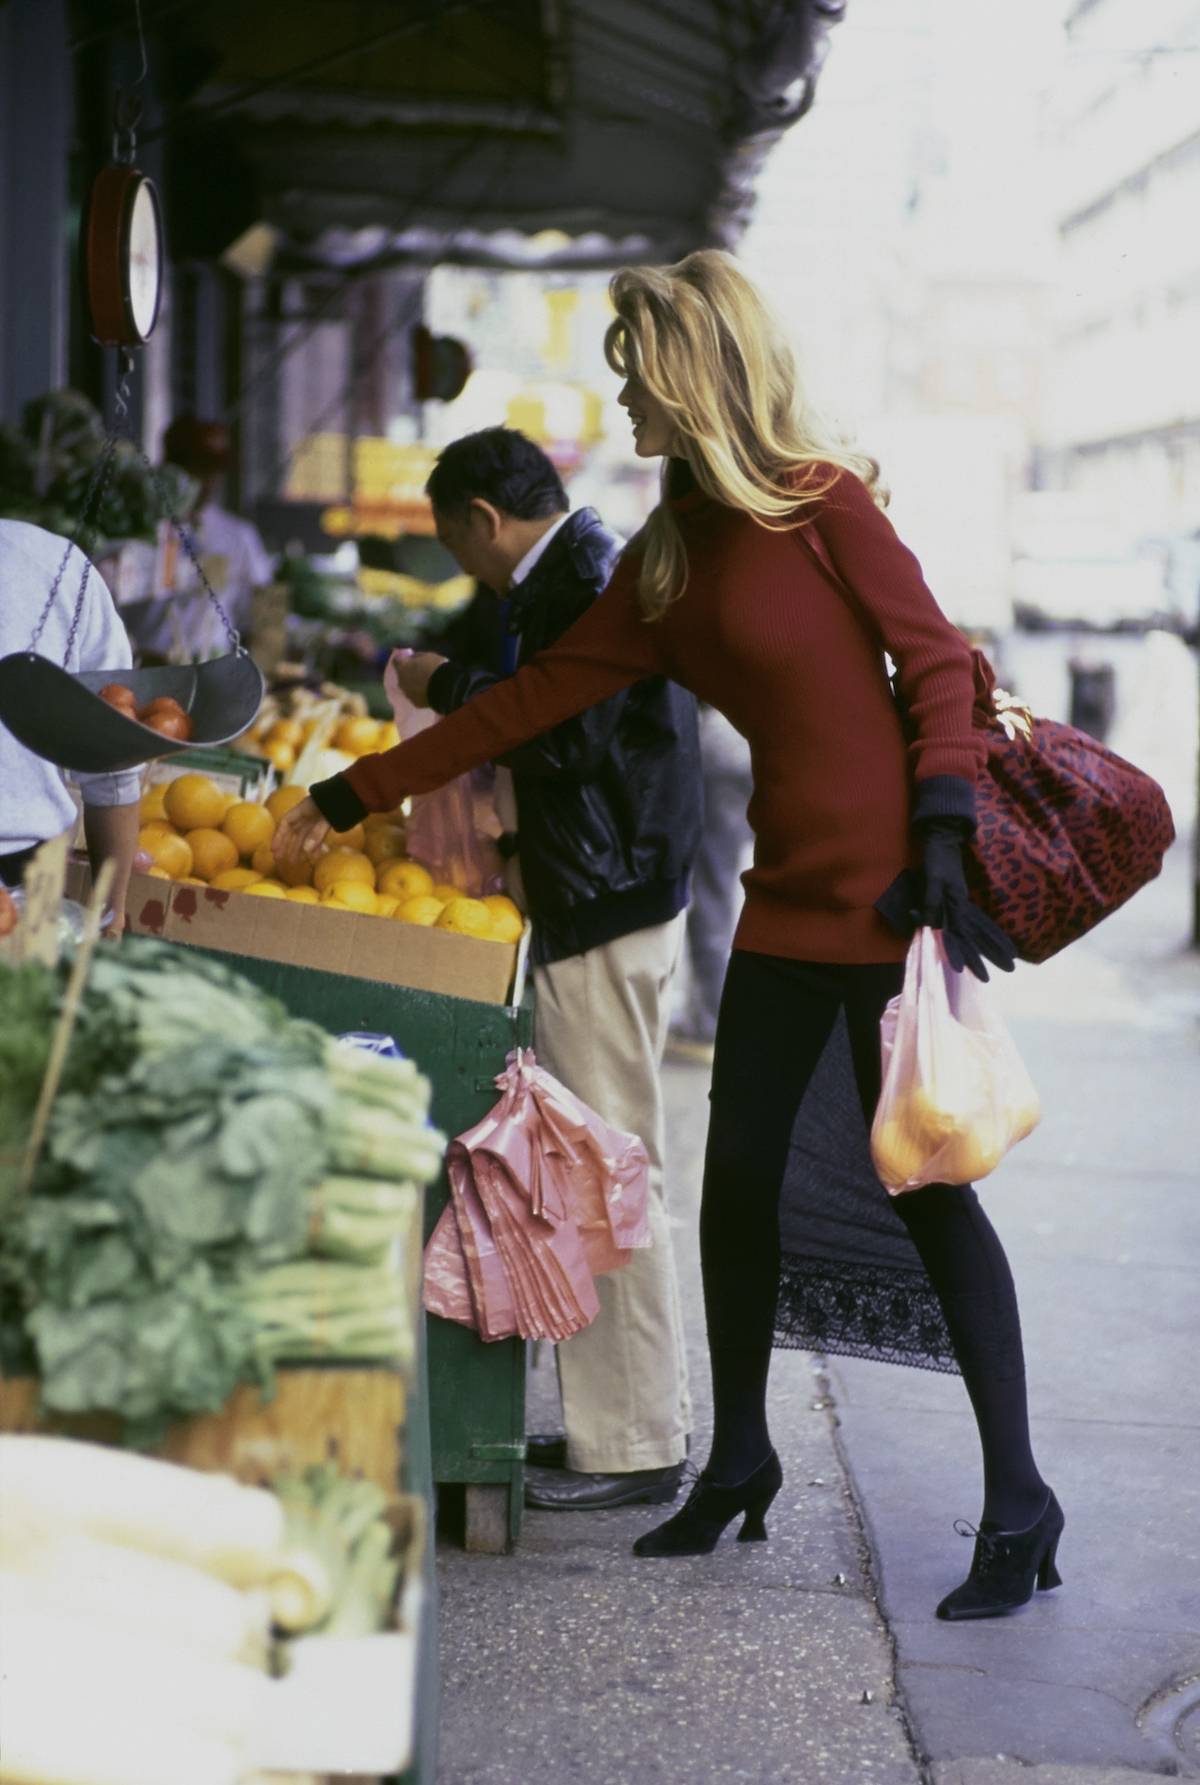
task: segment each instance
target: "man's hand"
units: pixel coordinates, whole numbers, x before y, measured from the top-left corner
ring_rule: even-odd
[[[330,827],[311,798],[307,797],[292,808],[278,822],[272,841],[272,848],[275,859],[284,864],[297,865],[306,859],[312,859],[317,856],[330,832]]]
[[[435,653],[398,650],[391,654],[384,673],[384,689],[392,703],[397,692],[405,696],[414,707],[423,708],[428,706],[427,689],[432,676],[447,659]]]

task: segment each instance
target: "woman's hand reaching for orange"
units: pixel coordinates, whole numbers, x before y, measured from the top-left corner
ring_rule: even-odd
[[[272,841],[272,849],[276,860],[281,863],[295,866],[318,855],[330,832],[331,827],[311,798],[307,797],[292,808],[279,820]]]

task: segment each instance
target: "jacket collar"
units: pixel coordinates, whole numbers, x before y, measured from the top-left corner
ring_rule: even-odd
[[[561,573],[569,556],[580,571],[594,570],[615,543],[594,508],[586,507],[571,512],[529,574],[508,592],[515,612],[524,606],[547,582]]]

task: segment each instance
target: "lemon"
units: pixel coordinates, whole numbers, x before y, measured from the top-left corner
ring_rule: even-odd
[[[266,807],[249,801],[237,801],[227,810],[220,828],[233,842],[241,858],[251,857],[261,846],[270,843],[276,827],[276,821]]]
[[[139,802],[139,814],[143,824],[154,820],[166,822],[167,818],[164,801],[166,790],[166,783],[159,783],[144,790]]]
[[[380,867],[375,879],[376,891],[406,899],[421,895],[430,895],[433,884],[432,876],[422,864],[407,859],[388,863]]]
[[[217,827],[222,823],[226,805],[226,797],[207,776],[196,773],[187,773],[171,781],[167,787],[164,797],[164,806],[167,816],[184,833],[199,828]]]
[[[317,904],[321,903],[320,896],[311,885],[300,884],[288,888],[285,893],[285,897],[291,901],[304,904]]]
[[[519,942],[524,930],[524,920],[515,903],[503,894],[486,895],[482,902],[490,914],[492,936],[498,940],[511,943]]]
[[[149,854],[153,863],[151,871],[158,869],[162,878],[181,879],[193,871],[193,853],[187,841],[165,825],[152,824],[142,828],[138,837],[138,848]]]
[[[399,897],[379,893],[376,897],[376,914],[385,917],[391,917],[395,915],[400,905],[404,902]]]
[[[375,891],[375,868],[367,856],[360,852],[348,850],[333,850],[320,857],[316,863],[311,881],[320,893],[327,891],[337,880],[356,880]]]
[[[257,880],[252,884],[241,889],[248,895],[284,899],[287,895],[287,891],[281,883],[263,878]]]
[[[466,896],[461,889],[449,883],[435,883],[430,889],[430,896],[438,898],[444,904]]]
[[[458,897],[444,905],[436,921],[436,926],[450,931],[488,939],[492,938],[491,916],[486,905],[480,901],[464,897]]]
[[[210,885],[215,889],[227,891],[233,890],[244,891],[260,882],[263,877],[250,868],[235,866],[219,872],[212,878]]]
[[[403,827],[389,823],[383,825],[370,827],[365,830],[364,840],[360,846],[377,867],[387,862],[403,858],[406,844],[406,834]]]
[[[399,921],[430,927],[435,926],[443,908],[441,902],[426,895],[416,895],[403,900],[398,906],[393,915]]]
[[[372,888],[358,880],[337,880],[331,885],[325,895],[326,899],[337,902],[344,907],[365,914],[376,914],[377,910],[376,894]]]
[[[267,798],[265,802],[266,810],[277,823],[289,811],[304,800],[307,796],[306,790],[297,786],[287,785],[275,789]]]
[[[221,830],[210,827],[202,827],[189,832],[187,839],[193,855],[193,871],[201,878],[212,881],[224,871],[238,867],[238,850],[234,841]]]
[[[342,720],[334,733],[332,740],[333,747],[355,756],[377,751],[379,747],[380,723],[368,717],[356,716]]]

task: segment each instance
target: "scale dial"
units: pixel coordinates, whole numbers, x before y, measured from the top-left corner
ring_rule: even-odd
[[[101,345],[131,347],[143,346],[154,330],[161,301],[165,255],[161,211],[155,186],[139,170],[120,163],[102,169],[91,187],[81,237],[85,292],[93,336]]]

